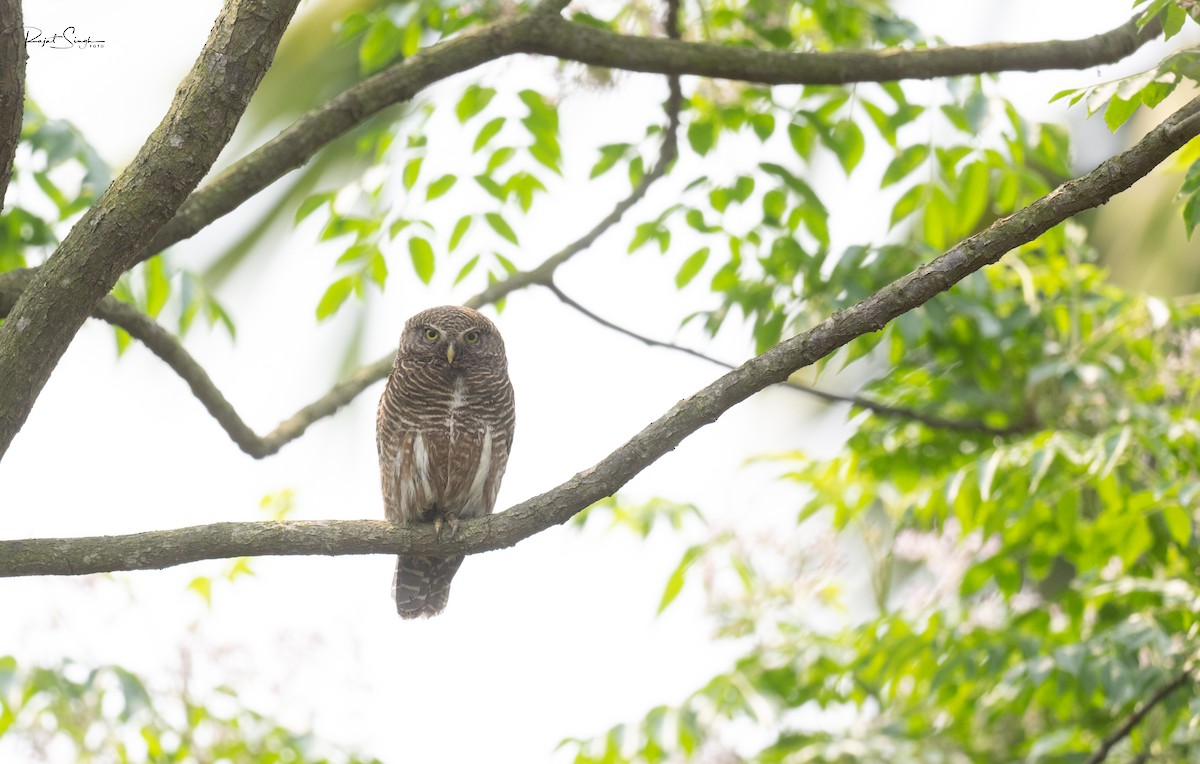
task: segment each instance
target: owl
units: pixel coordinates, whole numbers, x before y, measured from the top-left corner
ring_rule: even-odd
[[[448,526],[452,534],[460,520],[492,513],[513,438],[515,410],[503,341],[493,323],[479,313],[466,307],[444,306],[426,310],[411,317],[404,328],[392,370],[379,403],[377,418],[377,445],[386,518],[402,526],[431,521],[439,534]],[[398,559],[392,590],[400,617],[407,619],[437,615],[446,607],[451,580],[465,557],[461,556],[402,555]]]

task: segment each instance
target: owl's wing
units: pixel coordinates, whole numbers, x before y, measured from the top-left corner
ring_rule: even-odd
[[[402,421],[396,412],[394,397],[396,393],[393,379],[389,377],[388,383],[381,397],[377,414],[377,450],[379,463],[382,493],[385,507],[385,516],[393,522],[401,522],[402,516],[399,466],[406,439],[411,449],[411,434],[407,438]]]

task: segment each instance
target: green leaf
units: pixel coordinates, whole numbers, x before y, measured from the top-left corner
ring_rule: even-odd
[[[645,175],[644,164],[642,157],[636,156],[630,162],[628,168],[628,174],[631,187],[636,187],[641,183]]]
[[[435,268],[435,259],[431,244],[425,238],[413,236],[408,242],[408,247],[414,270],[423,283],[430,284]]]
[[[595,178],[603,174],[613,167],[619,160],[625,156],[631,145],[622,143],[603,146],[600,149],[600,157],[592,168],[588,178]]]
[[[990,195],[990,169],[985,162],[977,161],[968,165],[960,178],[961,182],[957,199],[958,217],[957,226],[960,234],[965,235],[971,232],[979,222],[986,211]]]
[[[783,218],[786,211],[786,194],[780,189],[772,189],[763,195],[762,202],[763,213],[765,222],[778,225]]]
[[[716,126],[710,121],[698,121],[690,123],[687,130],[687,138],[690,146],[699,156],[704,156],[714,147],[716,139]]]
[[[486,172],[489,175],[504,164],[508,162],[516,153],[515,149],[511,147],[503,147],[496,150],[490,157],[487,165]]]
[[[508,195],[507,191],[487,175],[476,175],[474,178],[478,185],[493,197],[502,202],[506,200]]]
[[[895,128],[892,124],[889,116],[884,110],[870,101],[863,99],[860,102],[874,125],[886,142],[892,147],[896,147],[896,132]]]
[[[528,150],[531,157],[536,161],[561,176],[561,149],[557,140],[539,140],[530,146]]]
[[[316,310],[316,317],[320,321],[332,316],[341,306],[353,291],[354,285],[354,276],[345,276],[331,283],[319,301]]]
[[[1200,222],[1200,193],[1192,193],[1187,199],[1182,211],[1185,223],[1187,236],[1190,238],[1195,228]]]
[[[536,177],[529,173],[522,171],[513,174],[505,184],[506,192],[510,190],[516,194],[520,206],[523,212],[527,212],[531,209],[535,193],[540,192],[546,192],[546,186]]]
[[[632,253],[651,240],[656,237],[658,229],[658,223],[654,221],[640,223],[636,226],[634,234],[627,249],[627,253]]]
[[[750,116],[750,124],[753,131],[761,141],[766,141],[774,133],[775,127],[775,120],[774,116],[768,113],[760,113]]]
[[[810,158],[817,133],[816,129],[808,123],[800,124],[793,122],[788,125],[788,135],[792,146],[797,155],[805,159]]]
[[[171,286],[166,274],[163,256],[156,256],[146,261],[143,266],[143,274],[145,293],[145,312],[152,317],[158,317],[171,292]]]
[[[448,251],[453,252],[459,245],[462,239],[470,228],[473,218],[469,213],[459,218],[455,225],[448,243]]]
[[[468,276],[476,266],[480,259],[480,255],[475,255],[461,268],[455,278],[454,282],[455,286]]]
[[[455,109],[456,116],[460,123],[465,123],[486,108],[497,92],[492,88],[472,84],[464,92]]]
[[[511,275],[517,272],[519,270],[512,261],[497,252],[493,252],[493,256],[500,264],[506,274]]]
[[[884,188],[901,180],[922,165],[929,156],[929,146],[925,144],[918,144],[906,148],[897,155],[889,164],[883,175],[880,186]]]
[[[1130,118],[1141,104],[1140,96],[1126,100],[1115,94],[1109,102],[1104,115],[1105,124],[1114,132]]]
[[[1075,88],[1070,88],[1068,89],[1060,90],[1052,96],[1049,102],[1052,103],[1063,98],[1070,96],[1075,96],[1071,102],[1072,105],[1077,102],[1079,94],[1082,92],[1081,89]]]
[[[678,596],[684,585],[687,571],[693,563],[705,550],[704,545],[693,545],[686,550],[679,563],[669,577],[656,613],[661,614]]]
[[[373,21],[359,47],[359,65],[362,74],[371,74],[387,65],[401,53],[404,42],[403,36],[397,26],[386,16],[380,16]]]
[[[311,195],[305,198],[299,206],[295,215],[294,222],[298,224],[316,210],[327,204],[331,204],[335,196],[333,193],[321,193]]]
[[[947,247],[957,232],[956,227],[957,223],[956,219],[957,213],[953,204],[941,188],[934,187],[926,200],[922,229],[925,240],[934,249],[943,250]]]
[[[396,235],[413,223],[413,221],[402,218],[398,218],[389,225],[389,239],[394,239]]]
[[[853,121],[844,120],[837,123],[833,128],[830,135],[830,147],[837,157],[845,172],[849,175],[858,164],[862,157],[865,149],[865,141],[862,131]]]
[[[692,281],[698,273],[702,270],[708,259],[710,252],[710,247],[702,247],[685,259],[678,271],[675,277],[675,281],[677,288],[682,288]]]
[[[457,180],[456,176],[452,174],[446,174],[429,184],[426,194],[426,201],[431,201],[447,193],[455,184]]]
[[[407,162],[404,167],[402,173],[402,180],[403,186],[407,191],[411,191],[418,179],[423,161],[423,157],[415,157]]]
[[[889,229],[915,212],[923,203],[927,195],[928,187],[923,182],[915,185],[903,194],[893,207],[890,219]]]
[[[1167,5],[1163,15],[1161,24],[1165,40],[1169,40],[1181,31],[1184,24],[1188,16],[1188,14],[1180,4],[1176,2],[1172,2]]]
[[[494,231],[502,237],[514,244],[519,244],[517,235],[504,218],[498,213],[490,212],[485,214],[485,220]]]
[[[193,578],[186,588],[195,593],[201,598],[207,607],[211,608],[212,604],[212,583],[210,578],[205,576]]]
[[[1190,513],[1183,507],[1177,504],[1165,504],[1161,510],[1164,522],[1173,540],[1182,547],[1188,546],[1192,536],[1192,519]]]
[[[495,135],[499,133],[506,121],[506,117],[496,117],[484,124],[477,135],[472,148],[472,153],[476,153],[486,146]]]
[[[419,49],[422,35],[422,27],[419,20],[414,20],[407,25],[404,29],[401,41],[400,50],[404,57],[410,57],[416,53]]]
[[[825,209],[806,204],[795,209],[800,213],[800,218],[808,230],[822,247],[829,247],[831,241],[828,226],[828,217]]]

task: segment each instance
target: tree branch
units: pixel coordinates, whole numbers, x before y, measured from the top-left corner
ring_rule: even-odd
[[[1087,759],[1086,764],[1099,764],[1105,760],[1113,748],[1122,740],[1130,734],[1134,727],[1138,725],[1151,710],[1180,688],[1192,681],[1191,671],[1183,671],[1171,681],[1161,687],[1137,709],[1129,715],[1123,723],[1116,730],[1103,740],[1099,748]]]
[[[560,24],[549,33],[536,37],[529,51],[591,65],[646,73],[694,75],[775,85],[786,84],[826,85],[936,78],[1010,71],[1038,71],[1052,69],[1084,69],[1125,58],[1161,32],[1157,22],[1138,30],[1135,17],[1113,30],[1084,39],[924,48],[821,52],[784,52],[760,50],[752,47],[647,38],[620,34],[581,24]]]
[[[26,62],[26,49],[21,4],[20,0],[0,0],[0,20],[4,20],[0,30],[0,209],[4,208],[4,201],[13,169],[13,163],[21,131],[24,101],[24,86]]]
[[[371,76],[301,117],[277,136],[218,174],[188,198],[171,221],[160,230],[140,259],[144,260],[189,237],[234,209],[287,173],[305,164],[324,146],[387,107],[408,101],[431,84],[499,58],[519,52],[527,44],[531,29],[542,16],[527,14],[516,19],[500,22],[422,50]]]
[[[385,521],[260,523],[230,523],[128,536],[0,541],[0,575],[71,575],[112,570],[152,569],[204,559],[240,555],[410,553],[468,554],[503,548],[565,521],[584,508],[617,491],[634,476],[736,404],[867,333],[933,298],[969,275],[1080,212],[1103,203],[1138,180],[1200,132],[1200,96],[1167,118],[1133,147],[1106,161],[1089,174],[1068,182],[1024,208],[963,241],[933,261],[900,278],[861,301],[750,360],[679,403],[592,468],[585,469],[561,485],[494,515],[463,522],[454,538],[438,540],[430,527],[391,528]]]
[[[180,376],[213,417],[243,451],[255,458],[263,458],[278,452],[286,444],[299,437],[315,422],[334,413],[371,385],[385,378],[393,365],[392,354],[361,367],[314,402],[302,408],[266,435],[260,436],[249,427],[213,382],[205,370],[170,332],[136,308],[107,296],[98,303],[93,316],[123,329],[142,343]],[[613,211],[582,237],[548,258],[532,271],[515,273],[489,286],[482,292],[468,299],[464,304],[476,308],[495,302],[510,293],[535,283],[548,283],[556,269],[591,246],[597,238],[618,222],[626,211],[643,198],[651,186],[665,175],[677,152],[677,137],[682,97],[678,77],[670,77],[669,95],[665,105],[668,120],[658,161]],[[36,269],[8,271],[0,281],[0,317],[6,316],[34,275]]]
[[[443,78],[516,53],[538,53],[620,69],[678,75],[694,74],[765,83],[814,84],[828,82],[891,81],[901,79],[1045,68],[1085,68],[1121,60],[1160,34],[1157,21],[1138,31],[1134,19],[1103,34],[1081,40],[839,53],[790,53],[702,43],[685,43],[670,35],[665,40],[610,33],[566,21],[558,13],[564,2],[539,6],[539,11],[434,45],[378,73],[302,117],[276,137],[225,170],[192,195],[141,256],[143,260],[191,236],[311,158],[320,149],[372,115],[389,106],[408,101],[427,86]],[[627,62],[623,54],[627,45],[632,55]]]
[[[255,459],[276,454],[284,445],[298,438],[315,422],[334,413],[370,386],[386,377],[394,363],[392,354],[361,367],[314,402],[302,408],[266,435],[260,436],[244,421],[203,368],[168,330],[132,306],[110,297],[105,297],[97,305],[92,315],[124,330],[162,360],[186,382],[194,395],[240,448]],[[668,122],[659,160],[627,197],[620,201],[609,215],[582,237],[548,258],[533,271],[515,273],[487,287],[484,291],[468,299],[465,304],[477,308],[496,301],[510,293],[534,283],[548,282],[557,268],[590,246],[602,234],[620,220],[623,214],[645,195],[651,185],[664,176],[675,155],[681,98],[677,78],[671,78],[673,87],[667,102]],[[21,269],[8,272],[0,280],[0,317],[7,315],[35,275],[37,269]]]
[[[31,281],[0,328],[0,459],[21,427],[50,374],[87,316],[123,273],[137,261],[154,235],[171,217],[209,169],[228,140],[267,67],[299,0],[229,0],[222,10],[194,66],[182,82],[167,113],[130,164],[89,209]]]
[[[667,39],[647,39],[595,30],[566,21],[559,14],[565,3],[554,0],[535,12],[438,44],[382,71],[310,113],[189,196],[223,146],[268,63],[297,0],[229,0],[190,77],[178,91],[170,112],[132,163],[89,210],[34,279],[11,318],[0,327],[0,459],[22,425],[50,373],[91,308],[110,290],[120,273],[202,229],[314,155],[319,149],[380,109],[407,100],[432,82],[513,53],[541,52],[569,60],[638,71],[709,76],[769,83],[880,81],[970,73],[1060,67],[1084,68],[1121,59],[1157,34],[1156,24],[1138,31],[1132,21],[1101,35],[1077,41],[818,54],[776,52]]]
[[[978,420],[966,420],[950,419],[910,409],[888,405],[859,396],[832,393],[788,379],[779,384],[832,403],[847,403],[885,417],[920,423],[934,429],[975,433],[998,437],[1004,437],[1033,431],[1038,425],[1030,412],[1015,424],[1004,427],[995,427]],[[727,369],[736,369],[735,365],[688,347],[647,337],[612,322],[594,313],[567,295],[552,281],[545,286],[563,303],[600,325],[652,347],[658,347],[683,353]]]

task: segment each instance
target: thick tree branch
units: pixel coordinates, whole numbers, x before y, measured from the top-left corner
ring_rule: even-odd
[[[1012,70],[1030,71],[1045,68],[1086,68],[1123,59],[1160,33],[1156,22],[1139,31],[1133,20],[1103,34],[1081,40],[839,53],[793,53],[680,41],[676,37],[657,39],[614,34],[566,21],[556,14],[562,3],[540,6],[537,12],[434,45],[369,78],[301,118],[269,142],[229,167],[190,197],[142,255],[143,260],[198,232],[290,171],[303,165],[321,148],[382,109],[408,100],[437,80],[516,53],[542,53],[563,59],[628,70],[680,75],[694,74],[765,83],[813,84],[831,82],[887,81]]]
[[[144,345],[178,374],[218,423],[244,452],[258,459],[275,454],[286,444],[299,437],[315,422],[334,413],[370,386],[386,377],[392,367],[393,356],[389,355],[360,368],[321,397],[282,422],[270,433],[260,436],[244,421],[203,368],[187,351],[174,335],[134,307],[107,296],[97,304],[92,315],[124,330]],[[582,237],[548,258],[533,271],[515,273],[490,285],[482,292],[468,299],[465,304],[476,308],[495,302],[512,292],[535,283],[548,283],[556,269],[587,248],[603,233],[617,223],[624,213],[643,197],[651,185],[664,176],[675,155],[681,97],[677,78],[672,78],[671,93],[666,104],[668,122],[659,160],[627,197],[621,200],[610,214]],[[8,271],[0,281],[0,317],[7,315],[35,275],[36,268]]]
[[[1004,437],[1034,431],[1038,425],[1030,412],[1015,424],[1004,427],[995,427],[978,420],[963,420],[946,418],[911,409],[887,405],[861,396],[832,393],[790,379],[783,381],[781,385],[832,403],[846,403],[872,412],[881,416],[907,421],[917,422],[931,428],[956,432],[967,432],[999,437]],[[649,346],[673,350],[728,369],[736,369],[735,365],[688,347],[647,337],[601,317],[580,304],[551,282],[546,286],[561,302],[602,326]]]
[[[187,195],[210,166],[267,65],[297,0],[231,0],[167,117],[133,162],[91,209],[33,281],[14,318],[0,327],[0,459],[23,423],[47,378],[89,311],[126,269],[202,229],[311,157],[326,144],[380,109],[407,100],[430,83],[486,62],[519,52],[539,52],[571,60],[639,71],[701,75],[771,83],[878,81],[969,73],[1059,67],[1084,68],[1121,59],[1157,34],[1156,24],[1139,31],[1131,21],[1105,34],[1077,41],[821,54],[796,54],[612,34],[568,22],[559,15],[563,2],[549,2],[535,12],[441,43],[375,75],[307,115],[191,195]],[[217,94],[234,96],[218,105]]]
[[[738,367],[678,404],[596,465],[582,471],[564,483],[495,515],[463,522],[454,538],[438,540],[428,527],[393,528],[378,520],[311,523],[229,523],[145,534],[84,539],[45,539],[0,541],[0,576],[69,575],[116,570],[151,569],[216,557],[277,554],[474,553],[507,547],[566,520],[589,505],[616,492],[638,473],[680,444],[684,439],[754,393],[788,378],[791,374],[938,295],[969,275],[1083,210],[1098,206],[1139,180],[1200,131],[1200,97],[1182,107],[1130,149],[1106,161],[1090,173],[1066,183],[1026,207],[966,239],[935,260],[902,277],[857,304],[843,310]]]
[[[1135,18],[1112,30],[1092,37],[1068,41],[1054,40],[1031,43],[996,43],[983,45],[811,53],[768,51],[750,47],[676,41],[623,35],[580,24],[563,24],[537,39],[528,51],[597,66],[648,73],[692,75],[776,85],[781,84],[829,85],[934,78],[999,72],[1086,68],[1123,59],[1161,32],[1157,22],[1138,30]]]
[[[1105,760],[1113,748],[1122,740],[1129,735],[1151,710],[1180,688],[1192,682],[1193,678],[1190,671],[1184,671],[1178,675],[1171,681],[1161,687],[1138,708],[1127,717],[1120,727],[1103,740],[1099,748],[1087,759],[1086,764],[1099,764]]]
[[[169,111],[130,164],[76,224],[55,253],[42,265],[0,328],[0,458],[6,452],[54,367],[92,309],[112,288],[121,274],[136,262],[154,236],[206,174],[231,135],[268,65],[299,0],[228,0],[194,66],[179,87]]]
[[[22,12],[20,0],[0,0],[0,208],[2,210],[13,167],[13,163],[20,136],[23,115],[26,50]]]
[[[288,172],[305,164],[324,146],[387,107],[408,101],[429,85],[487,62],[516,53],[526,46],[540,16],[535,13],[498,23],[419,51],[397,64],[380,71],[301,117],[277,136],[218,174],[188,198],[171,221],[159,231],[141,258],[146,259],[187,238],[234,209]]]
[[[258,459],[276,453],[289,442],[299,437],[315,422],[334,413],[371,385],[385,378],[392,367],[393,356],[389,355],[362,367],[317,400],[301,409],[262,437],[249,427],[213,382],[205,370],[170,332],[133,307],[107,296],[97,304],[92,315],[123,329],[171,367],[185,382],[213,417],[243,451]],[[482,292],[468,299],[465,304],[476,308],[495,302],[512,292],[535,283],[548,283],[556,269],[591,246],[597,238],[618,222],[626,211],[643,198],[651,186],[665,175],[677,152],[677,137],[682,97],[677,77],[670,77],[669,93],[665,108],[668,118],[659,158],[655,165],[611,212],[585,235],[549,257],[532,271],[518,272],[489,286]],[[36,268],[7,272],[0,280],[0,317],[7,315],[34,275]]]

